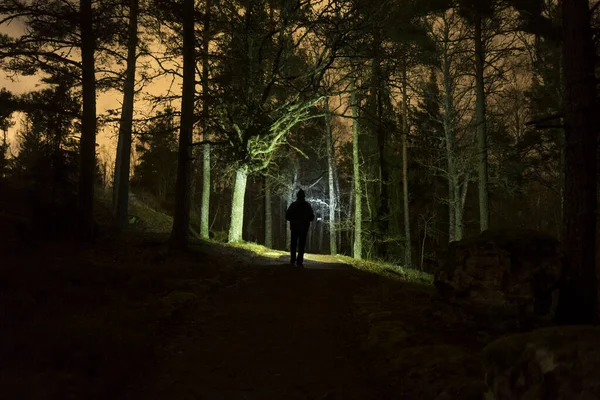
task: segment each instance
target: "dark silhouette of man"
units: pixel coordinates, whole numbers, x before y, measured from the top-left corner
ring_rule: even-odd
[[[305,194],[303,190],[299,190],[297,194],[297,200],[290,205],[286,213],[286,218],[290,223],[291,235],[290,256],[291,254],[290,263],[293,264],[297,264],[298,267],[302,267],[307,234],[310,224],[310,222],[314,220],[314,213],[310,204],[305,201]],[[298,249],[297,257],[296,254],[296,249]]]

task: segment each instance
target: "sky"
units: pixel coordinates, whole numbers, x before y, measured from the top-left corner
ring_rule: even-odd
[[[180,80],[175,80],[175,84],[171,85],[172,76],[166,76],[154,80],[144,88],[144,93],[140,94],[134,105],[136,113],[146,113],[151,110],[149,103],[142,100],[145,94],[164,94],[170,89],[176,93],[180,90]],[[4,87],[14,94],[21,94],[35,90],[39,90],[41,85],[40,76],[9,76],[4,72],[0,70],[0,88]],[[113,164],[116,151],[116,123],[100,129],[97,135],[97,142],[101,159],[109,161],[109,165]],[[119,110],[122,102],[122,93],[116,89],[108,92],[98,92],[97,97],[97,116],[101,115],[111,108]],[[15,113],[12,120],[16,123],[9,131],[9,138],[12,153],[16,154],[16,133],[20,128],[20,121],[23,116],[19,113]],[[13,36],[18,36],[24,33],[23,26],[16,21],[8,25],[0,26],[0,32]],[[335,97],[330,100],[330,107],[333,109],[340,106],[340,99]],[[349,127],[350,120],[342,118],[341,123]],[[172,105],[176,110],[179,105],[176,100]],[[156,67],[156,63],[150,63]],[[142,59],[139,63],[146,61]],[[156,49],[160,50],[157,44]]]
[[[42,86],[41,80],[41,75],[25,76],[20,75],[14,76],[0,70],[0,88],[4,87],[14,94],[21,94],[35,90],[39,90]],[[97,139],[97,143],[100,147],[99,151],[102,158],[107,159],[112,162],[116,152],[116,132],[114,126],[98,130]],[[120,91],[114,90],[106,92],[97,92],[97,115],[101,115],[110,109],[120,109],[123,95]],[[171,85],[171,77],[157,78],[150,84],[144,88],[144,93],[138,97],[143,98],[144,94],[154,94],[165,93]],[[16,113],[12,116],[15,124],[9,131],[8,138],[11,145],[11,150],[14,154],[16,150],[16,144],[15,140],[16,134],[20,128],[20,121],[23,117],[21,113]],[[17,36],[23,34],[23,26],[16,22],[6,25],[0,26],[0,32],[12,36]],[[144,111],[149,109],[149,104],[141,100],[137,99],[134,108],[138,111]],[[177,82],[171,89],[175,91],[179,90]],[[178,104],[172,104],[176,109]]]

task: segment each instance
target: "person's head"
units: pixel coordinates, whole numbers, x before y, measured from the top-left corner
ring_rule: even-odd
[[[299,200],[305,200],[305,192],[301,189],[300,189],[297,194],[296,197]]]

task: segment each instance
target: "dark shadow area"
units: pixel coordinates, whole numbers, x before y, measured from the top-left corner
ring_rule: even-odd
[[[0,281],[0,386],[5,398],[36,399],[166,399],[191,397],[214,399],[329,399],[461,398],[480,398],[485,389],[481,350],[498,337],[518,331],[515,319],[505,310],[477,310],[440,301],[432,285],[412,274],[385,267],[378,274],[346,265],[324,255],[306,254],[303,269],[290,265],[288,255],[262,256],[250,250],[194,239],[187,250],[175,251],[168,247],[168,234],[129,232],[116,237],[107,223],[101,226],[104,235],[92,245],[65,239],[50,239],[42,234],[33,235],[29,217],[16,220],[0,215],[1,248]]]
[[[0,267],[0,293],[2,329],[0,333],[0,385],[6,398],[37,399],[79,398],[94,399],[158,399],[185,398],[191,393],[200,398],[239,399],[270,399],[343,398],[349,399],[434,398],[443,392],[462,399],[483,392],[483,374],[479,365],[481,348],[510,329],[490,329],[486,320],[437,300],[433,288],[390,270],[383,276],[340,265],[306,259],[304,269],[289,266],[284,255],[278,258],[261,257],[248,250],[195,240],[188,251],[171,251],[166,244],[166,236],[133,233],[92,245],[63,241],[40,243],[34,251],[15,250],[6,252]]]

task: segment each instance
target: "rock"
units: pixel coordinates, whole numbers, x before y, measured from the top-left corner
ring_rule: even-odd
[[[476,304],[491,307],[505,307],[514,309],[521,316],[550,316],[554,311],[561,266],[561,260],[558,241],[552,237],[534,231],[522,230],[504,230],[500,231],[486,231],[477,237],[451,243],[447,251],[441,260],[441,265],[435,275],[434,283],[442,298],[451,302]]]
[[[408,347],[394,353],[394,357],[391,361],[391,369],[394,375],[404,377],[402,386],[403,394],[397,398],[420,399],[434,399],[438,400],[453,399],[469,400],[474,399],[481,399],[485,389],[484,377],[481,368],[479,355],[462,347],[440,344],[432,345]]]
[[[542,399],[565,400],[570,399],[600,399],[600,328],[573,326],[546,328],[524,334],[509,336],[494,342],[484,349],[484,365],[487,389],[486,400],[532,400]]]

